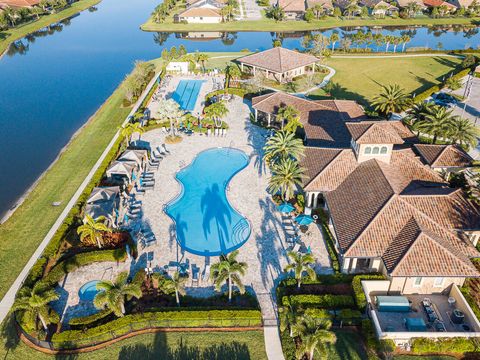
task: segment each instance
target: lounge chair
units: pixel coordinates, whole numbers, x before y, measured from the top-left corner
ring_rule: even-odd
[[[165,127],[163,127],[161,128],[162,132],[162,133],[167,134],[168,133]]]
[[[163,149],[161,146],[157,146],[156,150],[162,157],[167,155],[167,154]]]
[[[198,287],[199,283],[199,271],[200,269],[195,265],[197,264],[193,264],[191,265],[192,273],[192,286]]]
[[[291,250],[291,251],[295,252],[299,252],[301,247],[301,244],[299,243],[295,243]]]
[[[165,153],[170,154],[170,151],[167,149],[165,144],[162,144],[163,150],[164,148]]]
[[[210,264],[207,264],[205,267],[205,268],[202,275],[202,280],[204,281],[208,281],[210,277]]]
[[[157,150],[153,150],[152,153],[152,158],[156,160],[156,161],[160,161],[164,158],[162,157],[160,152],[157,152]]]
[[[159,162],[156,163],[154,162],[149,161],[148,166],[147,170],[148,169],[152,169],[150,168],[157,169],[159,168]]]

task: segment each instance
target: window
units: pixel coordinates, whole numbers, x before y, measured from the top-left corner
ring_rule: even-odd
[[[420,287],[422,283],[423,278],[421,277],[415,277],[413,280],[413,286],[416,287]]]
[[[371,147],[366,147],[365,150],[365,154],[371,154]]]
[[[434,285],[432,286],[437,287],[441,287],[443,286],[444,278],[442,277],[438,277],[434,279]]]
[[[379,154],[379,147],[374,147],[372,153],[373,154]]]
[[[386,154],[387,152],[387,148],[388,147],[385,146],[381,147],[380,152],[380,154]]]

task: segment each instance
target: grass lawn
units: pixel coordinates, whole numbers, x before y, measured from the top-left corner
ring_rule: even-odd
[[[421,356],[408,355],[398,355],[393,357],[394,360],[455,360],[456,358],[454,357],[442,355]]]
[[[332,58],[327,60],[327,64],[337,71],[331,81],[335,85],[330,94],[335,98],[355,100],[366,106],[379,92],[382,85],[393,84],[398,84],[408,93],[418,93],[436,84],[440,83],[443,77],[461,63],[461,59],[453,57],[443,57],[439,56],[425,57],[383,58],[372,56],[368,58]],[[320,89],[309,94],[313,98],[321,98],[326,95],[324,91]]]
[[[294,78],[292,82],[288,83],[284,83],[280,84],[273,80],[267,79],[269,80],[264,80],[263,84],[266,86],[277,89],[282,91],[291,92],[303,92],[308,90],[314,87],[322,82],[324,78],[327,74],[320,72],[316,72],[313,77],[312,83],[308,83],[307,79],[311,79],[311,75],[309,74],[304,75]]]
[[[131,108],[122,108],[123,91],[121,85],[78,133],[61,155],[57,161],[46,173],[23,203],[8,220],[0,226],[0,297],[3,297],[10,286],[49,230],[68,202],[100,156],[129,112]],[[50,204],[55,201],[61,201],[61,206],[55,207]]]
[[[81,0],[74,3],[66,9],[57,13],[40,17],[40,19],[25,25],[3,31],[0,31],[0,55],[8,48],[9,44],[33,32],[53,23],[58,22],[75,14],[99,3],[102,0]]]
[[[359,18],[353,19],[346,19],[331,17],[310,22],[302,21],[287,21],[277,22],[271,19],[262,18],[261,20],[234,21],[218,24],[185,24],[173,23],[173,13],[164,23],[156,24],[151,17],[141,27],[142,30],[149,31],[185,31],[263,31],[267,32],[274,31],[299,31],[314,30],[337,27],[356,26],[399,26],[420,25],[465,24],[475,24],[480,18],[447,18],[433,19],[429,17],[422,17],[410,19],[393,18],[377,19],[371,18],[363,19]]]
[[[94,360],[113,359],[131,360],[135,359],[150,360],[181,360],[185,359],[202,360],[218,359],[241,360],[262,360],[267,359],[264,346],[263,331],[246,331],[244,332],[173,332],[139,335],[108,346],[104,349],[77,355],[65,356],[51,356],[36,351],[30,348],[22,342],[13,343],[8,353],[4,346],[0,347],[0,355],[3,360],[29,360],[58,359]]]
[[[209,56],[209,58],[205,65],[207,69],[212,69],[217,68],[223,70],[227,65],[231,64],[233,60],[250,54],[250,52],[200,52]],[[164,61],[160,58],[150,61],[155,64],[157,68],[157,70],[161,70],[161,68],[164,63]]]

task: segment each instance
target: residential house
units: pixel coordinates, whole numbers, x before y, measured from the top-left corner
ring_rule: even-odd
[[[469,167],[471,168],[473,160],[463,149],[456,145],[446,145],[424,144],[415,144],[414,148],[420,157],[423,163],[427,165],[432,169],[438,172],[448,174],[455,172],[462,171]]]
[[[322,205],[329,215],[329,226],[334,239],[343,273],[376,272],[384,273],[389,281],[389,291],[404,294],[429,294],[446,292],[453,284],[461,286],[466,278],[480,275],[469,259],[480,256],[474,247],[480,234],[480,212],[463,194],[461,189],[451,189],[438,172],[422,162],[412,148],[416,140],[414,134],[400,121],[377,121],[367,120],[362,108],[354,102],[333,100],[317,101],[296,98],[290,94],[274,93],[253,98],[252,103],[257,119],[272,120],[280,107],[288,105],[296,107],[300,114],[306,145],[306,155],[301,161],[306,173],[304,185],[306,207],[314,209]]]
[[[334,10],[334,8],[332,0],[306,0],[306,5],[307,9],[311,8],[315,8],[316,6],[320,6],[323,10],[326,15],[332,15]]]
[[[277,7],[281,8],[284,12],[286,20],[302,20],[304,17],[306,9],[306,5],[305,0],[277,0]]]
[[[458,8],[463,8],[467,9],[475,3],[475,2],[478,3],[478,0],[449,0],[448,2],[454,5]]]
[[[422,0],[397,0],[398,6],[401,9],[408,11],[414,6],[415,6],[417,10],[416,12],[411,14],[411,16],[419,15],[423,14],[423,11],[427,9]]]
[[[425,6],[431,9],[435,8],[439,9],[440,14],[443,15],[453,13],[457,10],[457,6],[448,2],[441,0],[423,0]]]
[[[281,83],[305,74],[314,72],[317,65],[320,61],[317,57],[280,47],[276,47],[271,49],[242,57],[236,60],[240,63],[240,65],[242,72],[248,68],[254,76],[259,70],[264,74],[266,78],[274,80]]]
[[[390,16],[398,14],[399,8],[393,5],[382,0],[363,0],[359,2],[360,5],[368,7],[371,15],[378,17],[383,17],[387,15]]]
[[[7,7],[18,8],[23,8],[23,7],[27,8],[31,8],[38,5],[40,2],[40,0],[0,0],[0,9]]]
[[[212,8],[208,7],[190,7],[184,11],[174,17],[176,22],[199,23],[219,23],[223,20],[219,9]]]
[[[187,8],[195,7],[200,8],[205,8],[220,9],[226,5],[226,1],[222,0],[187,0],[186,5]]]

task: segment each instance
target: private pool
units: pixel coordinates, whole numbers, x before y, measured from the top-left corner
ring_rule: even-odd
[[[242,246],[249,238],[251,231],[250,223],[230,205],[227,198],[226,191],[229,182],[236,174],[247,166],[249,162],[247,155],[241,150],[229,148],[217,148],[204,151],[197,155],[191,164],[177,173],[176,178],[182,186],[182,192],[166,207],[165,211],[175,222],[177,241],[182,248],[191,253],[204,256],[215,256],[228,253]]]
[[[79,290],[79,296],[80,300],[85,301],[93,301],[96,295],[99,291],[96,287],[97,283],[99,283],[99,280],[95,280],[85,283]]]
[[[181,109],[188,111],[194,110],[197,99],[204,80],[180,80],[172,97],[180,106]]]

